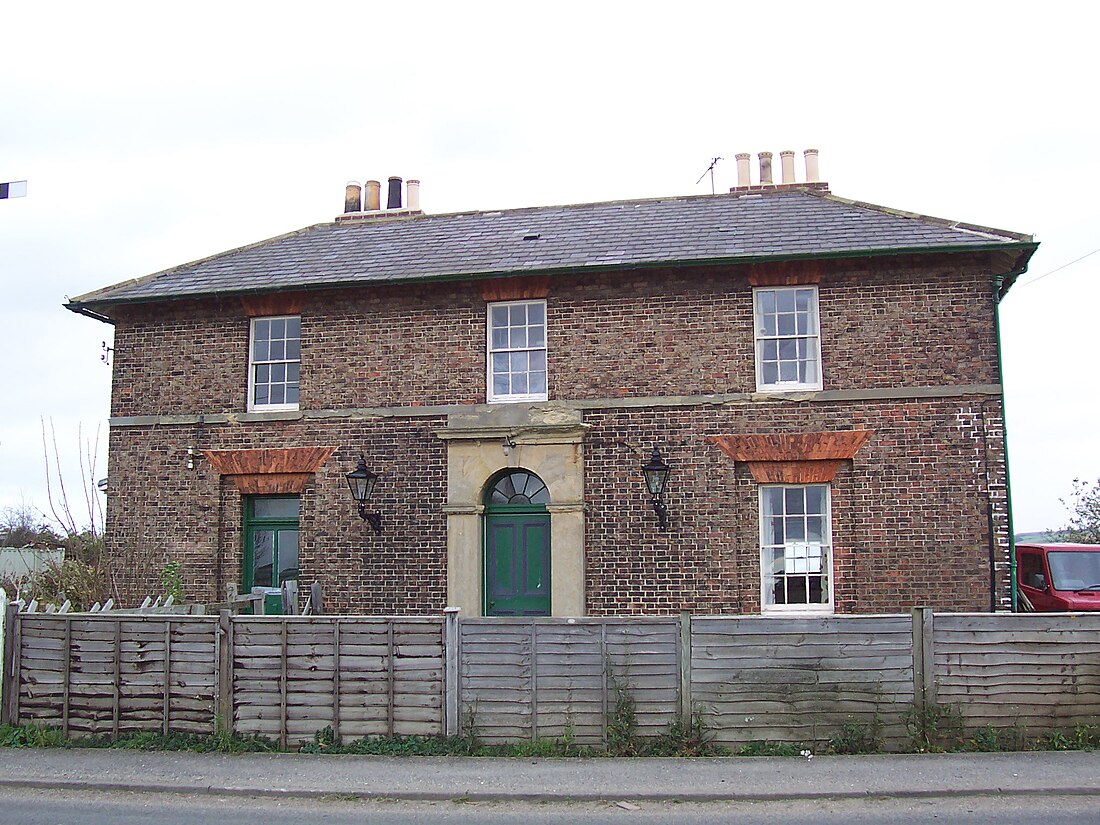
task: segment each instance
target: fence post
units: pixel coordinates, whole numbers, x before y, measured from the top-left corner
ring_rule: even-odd
[[[9,692],[11,688],[11,681],[10,677],[11,669],[12,641],[14,622],[13,613],[11,604],[4,590],[0,587],[0,667],[2,671],[0,675],[0,724],[10,724]]]
[[[460,690],[459,667],[460,651],[459,618],[460,608],[447,606],[444,610],[444,639],[445,661],[444,688],[445,713],[444,720],[444,735],[449,737],[460,736]]]
[[[218,733],[219,717],[224,731],[228,733],[233,732],[233,712],[231,666],[232,656],[231,621],[230,610],[219,610],[219,619],[216,629],[217,667],[216,680],[218,692],[216,716],[214,720],[214,734]]]
[[[692,675],[691,671],[692,653],[692,628],[691,615],[689,611],[685,610],[680,613],[679,628],[680,635],[679,652],[680,706],[681,723],[686,726],[690,724],[692,713]]]
[[[933,612],[931,608],[915,606],[912,610],[912,651],[913,659],[914,703],[919,709],[936,702],[934,672],[935,671],[933,641],[934,625]]]

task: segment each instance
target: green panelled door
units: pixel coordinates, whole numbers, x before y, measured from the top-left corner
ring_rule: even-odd
[[[488,513],[485,518],[486,553],[485,558],[485,614],[492,616],[549,616],[551,611],[550,551],[550,516],[545,513]]]

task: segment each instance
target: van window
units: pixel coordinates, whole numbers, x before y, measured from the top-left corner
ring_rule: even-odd
[[[1019,579],[1022,584],[1038,589],[1044,589],[1046,585],[1045,578],[1045,571],[1043,565],[1041,553],[1027,552],[1020,555],[1019,564]]]
[[[1080,552],[1049,551],[1047,555],[1054,587],[1058,590],[1100,589],[1100,552]]]

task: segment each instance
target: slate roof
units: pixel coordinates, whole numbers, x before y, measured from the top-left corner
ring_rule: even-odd
[[[69,309],[101,309],[117,304],[220,295],[356,285],[691,264],[738,263],[767,260],[973,250],[1034,250],[1030,236],[921,216],[840,198],[823,191],[793,189],[756,195],[726,194],[325,223],[71,299]]]

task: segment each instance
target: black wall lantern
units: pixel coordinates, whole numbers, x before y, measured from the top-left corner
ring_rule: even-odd
[[[668,527],[668,510],[663,498],[670,468],[668,464],[663,460],[657,447],[654,447],[651,458],[642,468],[643,475],[649,492],[652,498],[653,507],[658,517],[660,530],[666,531]]]
[[[366,504],[370,499],[379,476],[367,468],[364,455],[361,453],[357,468],[346,475],[347,482],[358,507],[358,512],[361,518],[369,522],[375,533],[381,534],[382,530],[380,513],[367,513]]]

